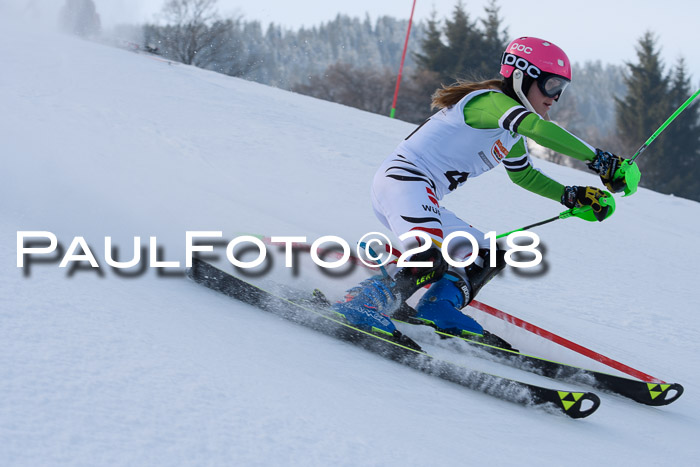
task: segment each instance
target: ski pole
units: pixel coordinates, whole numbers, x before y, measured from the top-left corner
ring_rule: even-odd
[[[575,207],[562,212],[556,216],[527,226],[510,231],[506,233],[500,234],[496,236],[497,239],[505,237],[513,233],[528,230],[538,226],[544,225],[555,221],[561,219],[565,219],[571,217],[581,217],[585,213],[591,210],[591,206],[585,206],[583,207]]]
[[[364,249],[369,250],[370,256],[371,259],[376,262],[381,271],[384,278],[388,278],[390,277],[383,264],[379,261],[379,257],[376,253],[374,249],[369,246],[364,242],[359,242],[359,246]]]
[[[671,122],[690,105],[691,102],[700,95],[700,88],[678,108],[651,136],[638,150],[631,159],[627,161],[631,165],[638,156],[650,145]]]
[[[700,95],[700,88],[680,106],[649,138],[626,163],[621,165],[617,170],[613,178],[624,178],[626,183],[623,196],[627,196],[633,194],[637,190],[641,175],[639,168],[634,162],[637,157],[653,142],[670,123],[691,104],[692,101]]]

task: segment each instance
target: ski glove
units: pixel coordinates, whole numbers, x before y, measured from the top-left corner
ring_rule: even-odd
[[[624,175],[617,174],[615,178],[617,170],[622,166],[625,160],[627,160],[608,152],[596,148],[596,157],[586,165],[599,175],[604,185],[611,191],[615,193],[623,191],[627,186]]]
[[[601,222],[607,218],[610,207],[605,202],[607,194],[598,188],[592,187],[566,186],[561,201],[562,204],[569,208],[590,206],[596,219]]]

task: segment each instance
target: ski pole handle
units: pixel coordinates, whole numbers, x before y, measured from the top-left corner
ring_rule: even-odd
[[[637,164],[631,160],[622,164],[616,171],[614,175],[614,179],[623,178],[625,181],[625,185],[623,197],[631,195],[637,191],[639,183],[641,179],[641,173]]]

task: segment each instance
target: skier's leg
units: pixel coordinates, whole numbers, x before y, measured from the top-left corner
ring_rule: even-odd
[[[443,245],[443,239],[453,232],[463,232],[471,236],[475,240],[478,258],[467,268],[448,267],[442,278],[432,285],[419,302],[416,308],[417,313],[413,318],[449,333],[457,335],[486,335],[482,326],[462,311],[474,298],[481,288],[505,266],[503,251],[498,249],[495,253],[497,260],[495,268],[490,266],[490,257],[489,242],[485,238],[483,233],[458,217],[448,209],[439,207],[439,224],[433,219],[426,229],[423,225],[410,225],[415,216],[398,215],[385,207],[382,213],[397,235],[409,230],[423,228],[430,233],[433,242],[455,261],[464,261],[471,256],[475,245],[465,236],[457,236],[447,245]],[[403,296],[408,298],[418,288]],[[375,210],[379,210],[375,204]]]
[[[481,284],[474,289],[464,268],[451,268],[450,273],[440,250],[445,236],[454,231],[466,231],[475,238],[480,249],[489,246],[483,234],[440,205],[432,181],[409,166],[402,168],[402,163],[398,160],[381,168],[375,177],[372,189],[372,202],[375,213],[381,222],[399,237],[408,232],[424,232],[430,237],[432,245],[428,250],[414,255],[410,261],[430,261],[434,265],[429,268],[408,267],[400,268],[391,278],[371,277],[348,291],[345,302],[334,305],[335,310],[351,323],[376,332],[393,333],[395,329],[392,322],[385,318],[392,315],[402,303],[422,287],[435,283],[441,283],[427,298],[421,301],[418,318],[431,323],[440,329],[451,330],[458,334],[462,332],[481,334],[481,327],[472,319],[459,311],[470,302],[474,294],[473,290],[480,290]],[[449,244],[449,255],[454,259],[460,261],[470,256],[473,248],[472,243],[464,238],[457,238]],[[404,252],[421,245],[422,239],[418,237],[409,237],[402,242]],[[484,264],[479,257],[476,264]]]
[[[385,278],[379,276],[371,277],[347,292],[345,302],[333,304],[334,310],[352,324],[373,332],[392,334],[396,331],[393,323],[387,318],[408,298],[420,288],[440,279],[446,271],[446,264],[437,248],[433,248],[414,256],[413,261],[433,261],[433,268],[402,268],[391,277]],[[405,170],[399,167],[403,162],[398,165],[391,163],[380,169],[375,177],[372,189],[372,199],[375,212],[382,223],[399,235],[414,230],[420,230],[427,233],[436,240],[442,238],[440,227],[440,208],[434,192],[434,185],[432,181],[407,165]],[[411,248],[420,245],[420,239],[412,238],[403,243],[404,247]],[[376,195],[381,191],[381,197]]]

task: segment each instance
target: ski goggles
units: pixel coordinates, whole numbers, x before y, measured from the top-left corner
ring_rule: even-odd
[[[559,75],[548,73],[542,73],[536,81],[539,89],[546,97],[553,98],[557,101],[563,92],[568,86],[571,81]]]
[[[539,68],[531,63],[526,59],[504,51],[501,61],[501,65],[510,67],[521,70],[531,78],[537,81],[538,86],[541,92],[546,96],[557,100],[569,84],[570,80],[560,75],[543,71]]]

